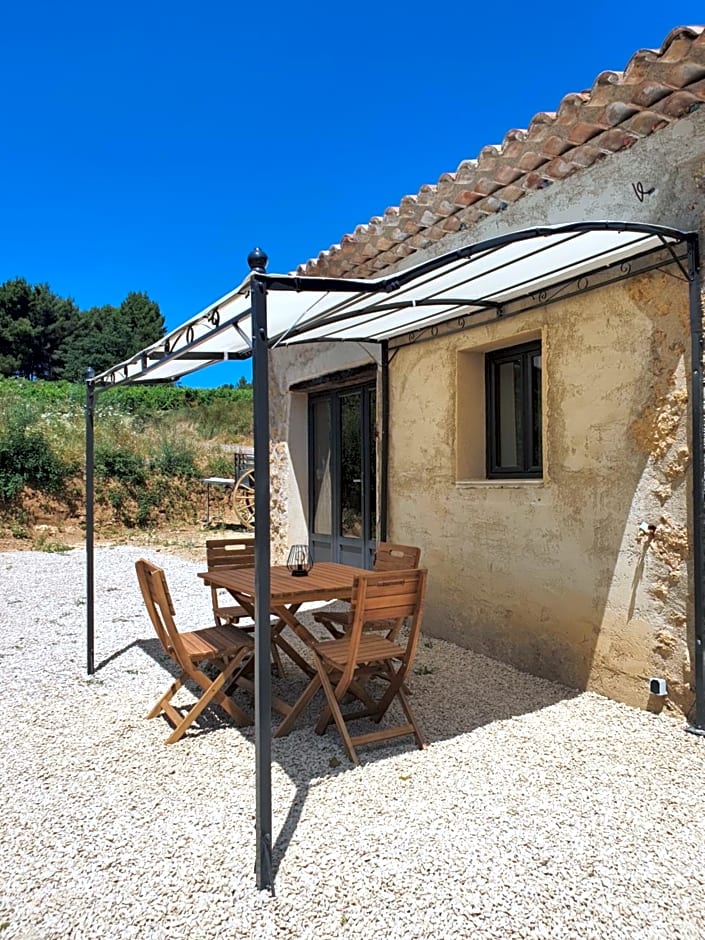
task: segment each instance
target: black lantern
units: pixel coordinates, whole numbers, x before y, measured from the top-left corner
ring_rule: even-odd
[[[306,576],[313,566],[313,563],[308,545],[301,544],[291,546],[287,560],[287,567],[291,574],[298,577]]]

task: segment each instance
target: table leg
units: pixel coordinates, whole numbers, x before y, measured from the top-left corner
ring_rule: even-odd
[[[309,678],[317,674],[315,668],[290,645],[281,635],[284,626],[288,626],[308,647],[317,640],[295,616],[302,604],[293,604],[288,607],[272,607],[272,613],[280,619],[273,629],[273,642],[289,656]]]

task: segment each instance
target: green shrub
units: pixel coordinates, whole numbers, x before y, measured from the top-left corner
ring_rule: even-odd
[[[238,439],[252,436],[253,423],[252,401],[244,399],[214,399],[213,401],[203,404],[198,411],[197,427],[199,434],[202,438],[210,440],[218,436],[223,436],[233,439]]]
[[[94,457],[94,464],[96,476],[105,479],[114,479],[122,483],[134,486],[142,486],[146,479],[146,467],[142,457],[130,450],[112,445],[101,444],[95,448]]]
[[[78,469],[69,462],[63,460],[51,447],[46,437],[40,430],[27,426],[23,420],[14,420],[0,434],[0,500],[7,503],[16,499],[24,487],[30,487],[52,495],[60,495],[64,492],[67,480]]]
[[[215,402],[224,401],[229,404],[240,403],[252,414],[252,387],[232,388],[225,386],[212,389],[198,389],[165,384],[138,386],[122,386],[101,391],[97,397],[96,409],[99,413],[106,411],[131,415],[151,416],[160,412],[188,410],[207,406]]]
[[[135,516],[135,522],[138,527],[143,528],[148,527],[152,520],[152,516],[153,510],[157,508],[156,501],[153,494],[149,493],[141,493],[138,499],[136,515]]]
[[[187,444],[180,441],[168,440],[162,440],[159,452],[153,459],[151,463],[152,468],[157,472],[167,476],[188,478],[198,475],[195,459],[195,451]]]
[[[233,455],[220,452],[209,455],[205,470],[205,475],[208,476],[228,478],[232,478],[234,471],[234,462]]]
[[[12,398],[26,402],[31,402],[42,410],[70,410],[75,411],[84,405],[86,394],[84,385],[71,383],[66,381],[50,381],[0,377],[0,398]]]

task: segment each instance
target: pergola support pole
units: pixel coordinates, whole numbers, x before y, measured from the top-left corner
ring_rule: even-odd
[[[386,541],[388,537],[388,492],[389,448],[389,342],[385,339],[381,344],[381,430],[380,463],[380,507],[379,511],[380,527],[380,541]]]
[[[94,370],[90,367],[86,372],[85,439],[85,491],[86,509],[85,530],[86,548],[86,585],[87,673],[92,676],[95,671],[94,636],[95,587],[94,568],[94,424],[96,389],[94,381]]]
[[[265,273],[267,257],[260,249],[255,249],[247,258],[254,275],[251,280],[253,384],[254,460],[255,494],[255,749],[256,771],[256,857],[255,868],[257,889],[273,891],[272,854],[271,729],[270,607],[270,464],[269,402],[268,381],[267,291],[265,281],[256,275]]]
[[[688,239],[689,304],[691,349],[691,406],[692,492],[692,549],[693,583],[694,654],[695,694],[695,719],[686,729],[691,732],[705,737],[705,607],[704,603],[705,557],[703,550],[704,493],[705,475],[703,395],[704,391],[702,366],[703,352],[703,337],[701,287],[699,272],[699,253],[697,236]]]

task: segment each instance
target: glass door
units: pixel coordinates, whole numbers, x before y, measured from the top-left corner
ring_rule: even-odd
[[[310,544],[314,560],[328,560],[368,567],[372,556],[376,522],[376,451],[375,428],[376,396],[374,384],[337,389],[311,396],[309,400],[310,481],[309,506]]]

